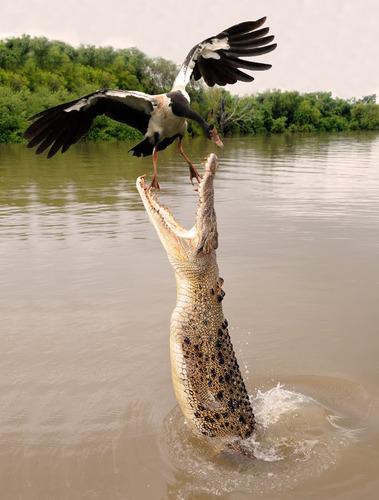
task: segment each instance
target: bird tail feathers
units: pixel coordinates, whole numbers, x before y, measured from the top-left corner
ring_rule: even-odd
[[[145,139],[142,141],[128,151],[133,151],[133,155],[138,157],[143,156],[148,156],[152,154],[154,146],[153,145],[148,139]]]

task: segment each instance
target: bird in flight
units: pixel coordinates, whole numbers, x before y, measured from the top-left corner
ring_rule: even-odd
[[[195,120],[201,127],[206,137],[219,146],[223,145],[215,127],[204,120],[201,115],[190,108],[190,98],[186,90],[191,78],[198,80],[202,78],[208,86],[233,84],[238,81],[251,82],[255,78],[240,69],[255,71],[268,70],[272,65],[243,59],[244,57],[257,56],[270,52],[278,46],[273,42],[274,36],[268,35],[269,27],[262,27],[266,20],[264,16],[260,20],[243,22],[224,30],[217,35],[207,38],[193,47],[185,59],[173,84],[171,91],[165,94],[151,95],[139,91],[102,89],[72,101],[64,103],[41,112],[31,117],[33,121],[24,134],[30,148],[36,147],[36,153],[40,154],[49,148],[47,157],[51,159],[59,150],[63,153],[88,132],[95,117],[99,115],[104,115],[137,129],[144,135],[144,139],[130,150],[136,157],[152,155],[153,165],[153,177],[149,188],[159,188],[158,177],[158,151],[163,150],[177,139],[179,152],[189,166],[191,183],[195,179],[200,180],[200,176],[192,162],[184,151],[182,141],[187,128],[187,119]]]

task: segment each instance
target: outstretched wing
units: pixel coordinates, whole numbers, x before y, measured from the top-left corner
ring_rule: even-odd
[[[241,81],[249,82],[255,79],[238,68],[256,71],[268,70],[272,65],[239,59],[243,56],[258,56],[270,52],[276,48],[277,44],[271,44],[275,36],[266,36],[269,31],[269,27],[258,29],[266,22],[266,16],[256,21],[247,21],[231,27],[214,36],[203,41],[191,49],[184,62],[175,81],[173,88],[185,87],[189,82],[192,75],[196,81],[202,77],[208,86],[232,84]]]
[[[35,120],[24,133],[24,137],[29,140],[27,147],[31,148],[38,146],[35,153],[40,154],[50,147],[47,157],[51,158],[61,149],[63,154],[71,145],[76,143],[80,138],[88,132],[95,117],[103,114],[113,119],[131,126],[146,134],[153,106],[152,97],[141,92],[103,89],[75,100],[59,105],[34,115],[31,119]]]

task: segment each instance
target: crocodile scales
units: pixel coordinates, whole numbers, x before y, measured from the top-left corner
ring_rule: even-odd
[[[144,177],[137,178],[137,188],[149,217],[157,232],[175,272],[177,287],[177,302],[171,318],[170,337],[170,353],[173,384],[177,400],[188,424],[196,434],[207,437],[217,449],[240,451],[245,454],[250,454],[243,444],[243,440],[251,436],[255,427],[255,420],[251,404],[232,345],[228,329],[228,323],[223,314],[222,301],[225,294],[222,288],[223,280],[219,275],[216,254],[218,243],[217,223],[214,205],[214,194],[213,181],[218,163],[216,155],[210,154],[206,161],[204,174],[198,188],[199,197],[195,224],[192,229],[186,230],[177,222],[167,207],[160,203],[154,191],[145,187]]]

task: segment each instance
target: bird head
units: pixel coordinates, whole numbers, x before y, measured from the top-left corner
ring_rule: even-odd
[[[218,146],[222,148],[224,147],[223,142],[222,142],[214,125],[210,125],[207,132],[207,137]]]

